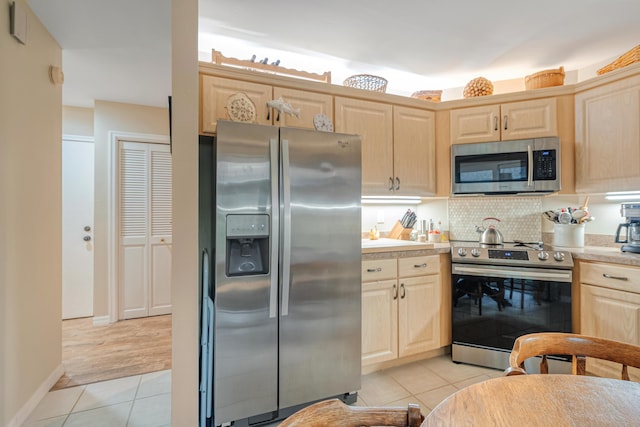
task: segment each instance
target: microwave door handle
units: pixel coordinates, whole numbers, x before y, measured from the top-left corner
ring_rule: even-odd
[[[528,182],[527,184],[530,188],[533,184],[533,150],[531,145],[528,145]]]

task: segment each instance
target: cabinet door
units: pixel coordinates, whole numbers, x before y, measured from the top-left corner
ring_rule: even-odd
[[[582,284],[581,289],[580,307],[581,317],[581,334],[610,339],[640,346],[640,294]],[[619,378],[621,366],[611,362],[589,359],[587,363],[587,371],[608,377]],[[640,382],[640,370],[633,368],[629,368],[629,374],[632,380]]]
[[[533,138],[552,136],[557,136],[558,132],[557,127],[557,107],[555,98],[542,99],[501,104],[501,140],[509,140]]]
[[[278,120],[278,111],[272,111],[272,115],[275,115],[272,122],[280,126],[295,127],[315,129],[313,121],[315,116],[320,113],[326,115],[333,121],[333,97],[329,95],[292,89],[273,87],[273,98],[276,99],[282,97],[284,101],[290,103],[294,109],[300,109],[300,118],[289,114],[280,113],[280,120]]]
[[[394,191],[396,195],[426,196],[435,194],[436,188],[435,149],[435,113],[428,111],[403,107],[393,107],[394,119],[393,154],[394,164],[393,168],[398,189]]]
[[[256,119],[254,123],[265,124],[271,124],[271,118],[267,119],[267,111],[266,102],[272,99],[272,86],[216,77],[205,75],[201,75],[201,100],[200,134],[215,134],[218,120],[229,120],[230,118],[227,112],[227,106],[228,98],[237,93],[243,93],[248,96],[255,106],[256,112]]]
[[[576,192],[583,193],[614,191],[637,191],[640,185],[640,75],[629,78],[579,93],[575,97],[575,154]]]
[[[440,275],[431,275],[419,277],[399,279],[399,318],[398,322],[399,346],[399,356],[402,357],[438,348],[440,344]]]
[[[456,109],[452,110],[450,118],[451,144],[483,142],[500,141],[500,109],[499,105],[490,105],[488,106],[475,107]]]
[[[362,362],[363,366],[395,359],[398,357],[398,289],[396,280],[385,280],[387,281],[367,282],[362,283]]]
[[[383,195],[392,194],[392,186],[390,182],[393,178],[393,145],[392,106],[382,103],[335,97],[335,128],[336,132],[361,135],[362,141],[362,195]]]

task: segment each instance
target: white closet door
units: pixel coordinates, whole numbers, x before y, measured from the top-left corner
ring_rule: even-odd
[[[171,313],[170,287],[172,215],[171,208],[171,159],[168,146],[156,144],[121,142],[119,153],[119,217],[120,231],[118,301],[119,299],[119,319],[126,319]]]
[[[150,232],[149,236],[150,250],[150,266],[149,315],[167,314],[171,312],[171,270],[172,248],[172,167],[171,156],[168,145],[150,145],[150,208]]]

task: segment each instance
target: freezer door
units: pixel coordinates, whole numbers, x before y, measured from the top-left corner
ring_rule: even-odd
[[[216,146],[216,197],[214,312],[214,414],[215,426],[277,410],[277,307],[278,277],[277,259],[278,209],[273,210],[273,196],[277,199],[278,183],[278,128],[229,122],[218,122]],[[226,272],[226,254],[230,252],[226,233],[236,233],[244,238],[251,235],[243,227],[252,225],[255,219],[264,219],[265,215],[277,223],[270,223],[270,244],[261,248],[270,252],[267,261],[268,273],[228,276]],[[264,239],[264,231],[255,234]],[[237,221],[243,215],[248,221]],[[270,163],[273,156],[276,163]],[[276,250],[268,250],[274,245]]]
[[[284,128],[281,132],[282,179],[281,210],[282,281],[281,286],[279,376],[279,406],[283,408],[357,390],[360,386],[361,362],[361,200],[360,141],[357,136]]]

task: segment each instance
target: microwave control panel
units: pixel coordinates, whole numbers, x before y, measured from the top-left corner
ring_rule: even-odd
[[[556,150],[551,149],[549,150],[538,150],[533,152],[533,180],[556,180]]]

